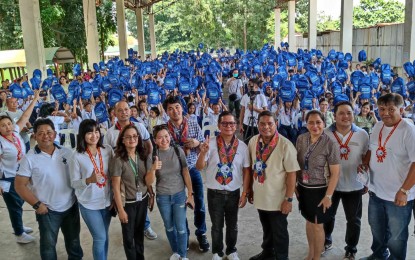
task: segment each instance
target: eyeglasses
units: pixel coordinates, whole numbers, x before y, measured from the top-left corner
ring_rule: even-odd
[[[135,135],[131,136],[124,136],[123,139],[126,140],[138,140],[139,135],[138,137],[138,135]]]
[[[233,127],[238,123],[234,122],[222,122],[219,124],[223,127]]]

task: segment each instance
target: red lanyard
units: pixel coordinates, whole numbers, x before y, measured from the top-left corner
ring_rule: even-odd
[[[12,135],[13,141],[10,140],[3,135],[1,136],[9,142],[13,144],[17,150],[18,154],[17,155],[17,161],[20,161],[22,159],[23,155],[22,147],[20,142],[19,138],[17,138],[14,134],[13,132]]]
[[[379,134],[378,144],[378,148],[376,151],[376,155],[379,163],[382,163],[384,159],[385,159],[387,154],[386,149],[386,145],[388,141],[398,126],[402,120],[401,118],[400,121],[396,124],[395,125],[392,130],[387,137],[383,145],[383,147],[381,143],[382,139],[382,132],[385,125],[383,124]]]
[[[120,132],[122,129],[122,128],[120,124],[118,123],[120,122],[116,122],[115,126]],[[132,121],[131,123],[130,121],[130,125],[133,125]]]
[[[344,144],[343,145],[342,141],[335,131],[333,131],[333,134],[335,137],[340,146],[340,158],[343,159],[348,160],[348,156],[350,152],[350,148],[349,148],[348,144],[351,139],[352,135],[353,137],[353,130],[349,135],[349,136]]]
[[[97,151],[98,155],[100,164],[100,168],[98,170],[98,167],[94,158],[93,157],[92,153],[90,152],[88,148],[86,148],[86,151],[93,165],[94,169],[96,175],[101,174],[102,177],[101,178],[97,180],[97,186],[101,188],[105,186],[107,178],[104,172],[104,166],[101,151],[100,153],[100,149],[98,146]]]

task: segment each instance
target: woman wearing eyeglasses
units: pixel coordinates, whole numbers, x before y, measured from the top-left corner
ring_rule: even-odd
[[[120,132],[116,145],[115,156],[111,162],[110,173],[114,198],[122,228],[124,251],[128,260],[144,259],[144,229],[148,203],[151,205],[152,195],[151,187],[146,186],[144,179],[146,172],[145,162],[148,156],[148,152],[145,147],[136,126],[132,125],[128,125]]]
[[[108,253],[108,246],[109,240],[108,231],[111,219],[110,207],[111,205],[110,186],[108,176],[108,166],[109,162],[113,156],[113,149],[108,145],[103,145],[98,123],[92,119],[87,119],[81,122],[77,139],[77,145],[76,150],[69,162],[69,166],[72,186],[75,190],[75,194],[78,200],[81,214],[93,238],[93,256],[94,260],[106,260]]]
[[[35,95],[33,100],[29,106],[20,118],[15,124],[11,117],[4,115],[0,116],[0,180],[2,185],[0,187],[0,195],[2,195],[8,210],[10,219],[16,238],[16,243],[28,243],[34,241],[35,238],[27,234],[33,232],[32,228],[24,227],[22,217],[23,211],[22,207],[24,202],[16,192],[14,186],[14,182],[20,161],[26,153],[25,144],[19,133],[26,125],[36,103],[39,98],[39,92],[35,90]]]
[[[154,159],[150,157],[147,160],[147,173],[145,178],[147,185],[152,185],[157,178],[156,187],[157,194],[156,201],[165,226],[166,234],[173,252],[169,260],[187,260],[187,238],[188,236],[186,226],[186,205],[194,209],[193,191],[185,154],[183,150],[179,147],[174,147],[170,146],[170,136],[167,125],[159,125],[154,127],[153,132],[156,145],[155,153],[157,154]],[[185,186],[187,189],[187,195],[186,197]]]

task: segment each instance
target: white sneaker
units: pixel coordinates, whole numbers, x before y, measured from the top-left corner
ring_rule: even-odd
[[[33,229],[29,227],[23,226],[23,228],[24,232],[28,234],[33,232]]]
[[[189,258],[179,258],[182,260],[189,260]]]
[[[20,236],[16,236],[16,241],[17,243],[26,244],[34,241],[36,239],[32,236],[27,234],[28,233],[23,232]]]
[[[150,226],[149,228],[144,231],[144,234],[148,239],[153,240],[157,239],[158,236],[157,235],[152,229]]]
[[[235,253],[231,253],[230,255],[227,255],[227,259],[230,260],[240,260],[238,256],[237,252],[233,252]]]
[[[224,258],[220,257],[216,252],[215,254],[213,254],[212,260],[221,260]]]
[[[178,253],[174,253],[170,256],[170,260],[180,260],[180,255]]]

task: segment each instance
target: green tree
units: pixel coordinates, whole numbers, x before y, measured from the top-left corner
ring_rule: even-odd
[[[116,33],[117,29],[116,24],[116,16],[115,7],[111,0],[105,0],[97,9],[97,15],[98,33],[99,37],[100,51],[101,59],[104,60],[104,53],[108,46],[114,46],[114,42],[111,38],[112,34]]]
[[[21,30],[20,14],[18,7],[19,0],[0,0],[0,50],[19,49],[23,48],[23,40]]]
[[[361,0],[359,6],[355,7],[353,12],[354,20],[353,24],[357,28],[362,28],[371,26],[375,25],[379,23],[387,23],[404,22],[405,8],[404,4],[395,0],[379,0],[375,1],[371,0]]]

